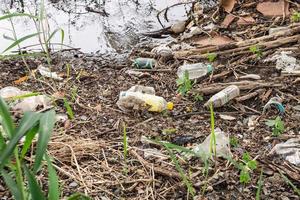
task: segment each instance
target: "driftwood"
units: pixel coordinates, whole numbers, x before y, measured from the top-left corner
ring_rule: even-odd
[[[279,83],[268,82],[258,81],[241,81],[239,82],[220,83],[211,84],[206,86],[201,85],[201,88],[197,89],[194,89],[194,92],[200,93],[205,95],[214,94],[222,90],[230,85],[235,85],[239,87],[241,91],[242,90],[248,90],[261,88],[268,87],[280,87],[283,85]]]
[[[292,43],[296,42],[300,40],[300,23],[292,25],[287,29],[273,34],[256,38],[251,39],[244,41],[235,42],[223,45],[213,46],[208,46],[200,48],[180,51],[175,52],[175,58],[179,59],[194,58],[205,58],[208,56],[200,54],[203,54],[215,52],[219,55],[229,54],[234,56],[249,53],[249,48],[254,45],[260,46],[261,50],[266,50],[284,45],[285,44]]]

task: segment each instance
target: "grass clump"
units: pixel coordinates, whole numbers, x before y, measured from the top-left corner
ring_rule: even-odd
[[[282,134],[284,131],[285,130],[284,123],[278,115],[274,120],[268,120],[265,124],[271,128],[272,128],[272,135],[276,137]]]

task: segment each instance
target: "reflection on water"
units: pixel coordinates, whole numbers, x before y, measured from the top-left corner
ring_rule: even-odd
[[[158,11],[184,0],[44,0],[48,19],[51,29],[54,30],[59,27],[63,28],[65,32],[65,44],[75,47],[79,47],[84,52],[96,52],[100,53],[117,52],[123,52],[130,49],[142,39],[140,33],[161,28],[156,18]],[[19,38],[28,34],[35,32],[34,24],[30,19],[18,17],[13,20],[17,34]],[[3,38],[2,35],[11,36],[10,25],[9,21],[0,21],[0,53],[13,42]],[[1,16],[8,8],[11,12],[16,11],[22,11],[22,0],[0,0],[0,12]],[[176,20],[181,20],[185,19],[186,8],[182,6],[173,8],[169,15],[170,23]],[[24,10],[37,15],[41,1],[36,0],[24,0]],[[22,46],[38,44],[38,39],[31,39],[22,44]],[[53,41],[60,42],[60,36],[56,35]]]

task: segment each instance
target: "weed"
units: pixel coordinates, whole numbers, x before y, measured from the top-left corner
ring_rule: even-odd
[[[234,148],[238,147],[239,143],[239,141],[237,137],[233,136],[231,136],[230,139],[230,146],[232,147],[236,147]]]
[[[291,17],[291,21],[294,22],[299,22],[300,20],[300,12],[295,11],[292,15]]]
[[[258,47],[260,46],[254,45],[249,48],[250,52],[251,52],[256,55],[257,58],[261,58],[262,56],[262,50]]]
[[[36,175],[41,167],[43,158],[45,157],[48,165],[48,175],[49,179],[48,186],[48,195],[50,199],[57,200],[59,199],[59,193],[58,178],[49,158],[46,153],[46,149],[55,123],[55,112],[52,110],[45,113],[35,113],[29,112],[25,113],[17,128],[15,126],[6,104],[2,98],[0,98],[0,115],[2,119],[1,123],[4,131],[0,133],[0,146],[1,150],[0,161],[0,174],[14,198],[19,200],[27,200],[29,195],[33,199],[46,199],[45,195],[40,186],[36,177]],[[26,163],[24,157],[33,143],[33,140],[38,133],[39,136],[37,140],[33,166],[30,168]],[[23,146],[19,145],[19,142],[22,137],[25,137],[25,141]],[[7,139],[3,136],[4,132],[7,136]],[[26,182],[28,185],[24,186]]]
[[[238,166],[239,166],[240,172],[240,183],[246,184],[250,182],[251,179],[250,174],[251,171],[257,168],[257,164],[256,160],[252,159],[249,153],[247,152],[243,154],[242,158],[242,162],[240,162]]]
[[[193,94],[194,99],[196,102],[200,102],[204,100],[202,95],[198,94],[193,93],[195,94]]]
[[[75,118],[74,115],[73,111],[68,100],[65,98],[62,100],[64,101],[64,105],[66,109],[68,115],[71,120],[73,120]]]
[[[296,194],[300,197],[300,189],[297,188],[286,176],[282,174],[283,173],[279,171],[281,176],[282,176],[286,183],[291,186]]]
[[[123,125],[123,153],[125,166],[123,170],[124,170],[125,174],[127,174],[128,173],[127,164],[128,147],[127,129],[126,125],[124,122]]]
[[[217,56],[217,54],[213,53],[208,53],[207,56],[207,58],[209,61],[210,62],[216,61],[215,60]]]
[[[263,184],[263,170],[261,170],[261,173],[258,181],[258,185],[257,189],[256,196],[255,200],[260,200],[261,199],[260,196]]]
[[[210,145],[210,155],[212,155],[212,152],[216,157],[216,143],[215,128],[215,121],[213,108],[213,104],[211,102],[210,105],[210,109],[211,125],[211,130]]]
[[[177,79],[176,84],[177,82],[178,89],[177,91],[182,95],[184,96],[190,91],[193,86],[193,82],[189,79],[189,75],[188,71],[186,71],[185,70],[184,75],[182,78]]]
[[[272,128],[272,134],[273,136],[277,136],[281,135],[284,131],[285,127],[284,128],[284,123],[278,115],[275,119],[276,120],[268,120],[265,124],[270,127]]]

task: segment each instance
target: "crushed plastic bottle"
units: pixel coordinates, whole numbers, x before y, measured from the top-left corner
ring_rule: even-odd
[[[213,106],[214,107],[220,107],[226,104],[226,103],[240,95],[240,90],[238,86],[234,85],[230,85],[218,93],[212,96],[204,105],[204,106],[209,107],[212,102]]]
[[[119,101],[118,99],[117,105],[120,109],[124,111],[137,110],[148,109],[148,111],[153,112],[161,112],[165,110],[172,110],[173,108],[173,103],[171,102],[167,102],[163,97],[157,96],[155,94],[154,88],[141,86],[137,85],[139,86],[134,86],[129,89],[129,90],[120,92]]]
[[[153,48],[151,52],[155,54],[156,56],[161,57],[167,58],[168,57],[172,57],[173,55],[172,49],[166,45],[162,45],[158,46],[154,48]]]
[[[22,91],[21,90],[17,88],[12,86],[7,86],[9,87],[5,87],[0,90],[0,97],[1,97],[6,100],[7,99],[17,96],[23,95],[27,93],[28,93],[30,92]]]
[[[187,71],[189,75],[189,79],[192,80],[202,77],[212,72],[213,70],[213,69],[212,65],[203,63],[196,63],[194,64],[186,64],[179,67],[177,71],[177,74],[179,78],[183,78],[185,73],[185,71]]]
[[[155,67],[156,63],[156,61],[154,59],[150,58],[138,58],[134,60],[133,65],[135,68],[142,69],[153,69]]]

